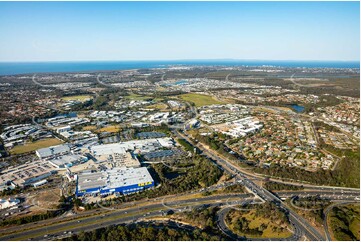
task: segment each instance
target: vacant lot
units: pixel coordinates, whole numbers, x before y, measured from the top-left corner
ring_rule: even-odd
[[[153,99],[153,98],[148,96],[144,96],[132,93],[133,94],[131,94],[127,96],[125,96],[125,98],[133,100],[142,100]]]
[[[193,93],[189,93],[187,94],[183,94],[179,96],[179,97],[185,101],[191,102],[195,104],[196,107],[215,104],[223,104],[223,102],[221,102],[208,95]]]
[[[112,125],[105,127],[98,130],[95,132],[113,132],[111,133],[119,132],[120,130],[120,126],[118,125]]]
[[[38,149],[47,147],[60,144],[63,143],[61,140],[54,138],[48,138],[50,139],[45,139],[33,142],[25,143],[27,144],[23,145],[16,146],[12,149],[10,151],[11,154],[18,154],[25,153],[37,150]]]
[[[87,125],[89,126],[84,126],[82,129],[85,131],[92,131],[97,129],[98,128],[94,125]]]
[[[60,99],[67,101],[78,101],[83,102],[87,100],[92,99],[93,97],[89,95],[77,95],[75,96],[69,96],[63,97]]]

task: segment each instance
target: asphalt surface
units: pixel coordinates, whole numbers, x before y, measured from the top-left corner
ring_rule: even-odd
[[[140,219],[158,215],[161,216],[168,211],[179,212],[200,206],[208,205],[223,206],[226,204],[234,205],[249,199],[253,200],[255,198],[250,194],[221,194],[223,195],[209,196],[205,197],[188,199],[179,201],[158,201],[151,204],[118,210],[104,212],[86,217],[82,217],[78,215],[73,216],[70,218],[66,218],[54,220],[46,220],[45,223],[40,224],[34,223],[23,225],[20,230],[18,226],[9,230],[1,230],[0,240],[41,240],[54,239],[60,236],[68,236],[72,233],[77,233],[83,231],[89,231],[98,228],[105,227],[110,225],[131,222],[135,222]],[[50,224],[53,222],[57,222],[54,224]]]
[[[182,138],[186,139],[189,143],[197,147],[202,150],[204,154],[212,159],[220,166],[224,169],[236,175],[237,178],[241,179],[243,185],[256,195],[258,197],[265,201],[271,201],[277,204],[280,209],[288,213],[291,224],[293,224],[295,228],[295,231],[300,231],[309,239],[313,241],[322,241],[324,240],[323,236],[319,234],[317,230],[311,226],[308,222],[286,205],[278,197],[271,193],[267,190],[257,185],[244,174],[239,168],[219,157],[214,155],[209,151],[200,146],[196,145],[186,136],[180,134],[179,132],[175,131],[175,134]]]

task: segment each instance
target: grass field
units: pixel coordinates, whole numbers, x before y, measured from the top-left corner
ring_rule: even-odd
[[[29,152],[34,151],[38,149],[47,147],[60,144],[63,143],[61,140],[54,138],[48,138],[50,139],[45,139],[29,143],[27,143],[24,145],[15,146],[14,148],[10,150],[10,153],[13,154],[20,154]]]
[[[110,125],[112,126],[108,126],[100,129],[98,130],[96,131],[98,132],[113,132],[111,133],[119,132],[120,130],[120,129],[119,125]]]
[[[61,99],[65,101],[78,101],[83,102],[89,99],[92,99],[93,97],[89,95],[77,95],[75,96],[70,96],[62,97]]]
[[[168,109],[168,106],[166,104],[162,103],[158,103],[151,105],[147,106],[147,108],[153,109],[157,109],[164,110]]]
[[[92,125],[87,125],[89,126],[84,126],[82,129],[85,131],[92,131],[97,129],[96,126]]]
[[[138,100],[140,100],[152,99],[152,97],[148,96],[144,96],[132,93],[133,94],[131,94],[127,96],[123,96],[127,99]]]
[[[189,93],[187,94],[183,94],[179,96],[179,97],[185,101],[192,102],[194,103],[196,107],[215,104],[223,104],[223,102],[221,102],[208,95],[193,93]]]
[[[285,228],[287,225],[282,223],[279,221],[270,219],[268,216],[264,216],[257,214],[256,210],[251,210],[247,212],[245,211],[240,212],[240,211],[235,210],[230,212],[227,216],[231,217],[232,222],[229,225],[232,231],[236,233],[241,236],[245,236],[255,238],[286,238],[291,236],[291,232]],[[243,219],[248,225],[245,227],[249,228],[244,231],[244,228],[235,226],[238,223],[236,222]],[[258,230],[263,227],[261,234],[256,234],[249,232],[252,230]],[[283,229],[279,228],[283,227]]]

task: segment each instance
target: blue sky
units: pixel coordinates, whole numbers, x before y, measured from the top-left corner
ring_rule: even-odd
[[[0,2],[0,61],[62,61],[85,60],[159,60],[182,59],[222,59],[226,58],[241,59],[276,60],[360,60],[360,9],[359,2]]]

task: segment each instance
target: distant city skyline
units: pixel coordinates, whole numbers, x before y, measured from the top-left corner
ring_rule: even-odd
[[[95,61],[150,60],[221,60],[229,59],[238,60],[348,61],[360,61],[360,2],[0,2],[0,27],[2,34],[0,41],[0,61],[22,62],[35,61]]]

